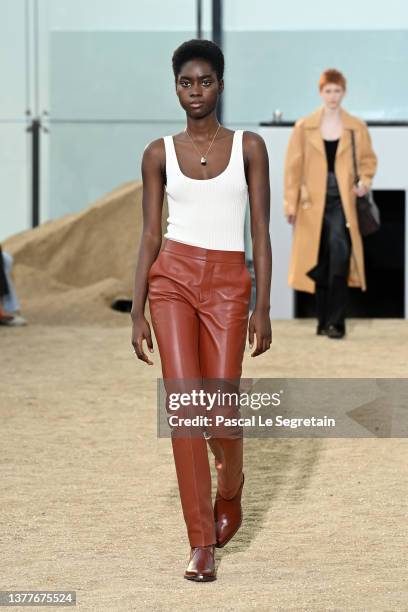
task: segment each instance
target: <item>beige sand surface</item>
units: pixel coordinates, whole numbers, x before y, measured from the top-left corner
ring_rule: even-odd
[[[35,589],[76,590],[79,610],[103,612],[141,610],[388,611],[408,611],[407,554],[407,526],[408,445],[406,439],[245,439],[244,524],[227,548],[217,551],[218,581],[200,585],[182,579],[190,550],[180,505],[170,440],[156,438],[156,377],[161,374],[156,342],[152,368],[138,361],[131,351],[129,316],[109,310],[111,299],[130,292],[140,230],[141,200],[140,185],[130,184],[117,190],[82,213],[59,220],[10,238],[3,246],[15,255],[15,281],[28,325],[25,329],[0,327],[1,433],[0,587],[4,590]],[[243,368],[243,377],[387,377],[407,375],[408,322],[402,320],[350,321],[348,339],[340,342],[314,336],[314,321],[274,321],[274,340],[271,350],[253,360],[247,347]]]
[[[1,412],[2,434],[1,454],[2,496],[0,524],[2,557],[0,585],[2,589],[76,589],[79,609],[96,611],[159,610],[323,610],[400,611],[408,609],[406,516],[408,446],[406,439],[245,439],[246,484],[243,495],[245,518],[241,531],[225,549],[217,552],[218,581],[206,584],[190,583],[182,578],[188,555],[188,545],[179,499],[170,441],[156,438],[155,381],[161,370],[155,343],[154,367],[140,363],[131,353],[128,315],[122,315],[121,326],[47,326],[34,324],[20,329],[0,328],[2,387]],[[312,321],[276,322],[271,351],[253,360],[247,348],[243,376],[393,376],[405,373],[408,327],[404,321],[351,321],[348,341],[337,343],[314,335]]]

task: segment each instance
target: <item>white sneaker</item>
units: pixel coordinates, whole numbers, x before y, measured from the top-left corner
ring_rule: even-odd
[[[22,326],[27,325],[27,320],[19,314],[15,314],[12,318],[6,318],[0,319],[0,323],[1,325],[14,326]]]

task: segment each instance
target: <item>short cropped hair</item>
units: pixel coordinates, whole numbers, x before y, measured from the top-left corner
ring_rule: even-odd
[[[217,44],[210,40],[202,39],[191,39],[181,44],[174,52],[172,58],[172,66],[176,82],[179,74],[184,63],[192,59],[198,58],[206,60],[210,64],[217,75],[219,81],[223,78],[224,70],[224,56],[222,50]]]
[[[321,91],[324,86],[331,83],[341,86],[346,91],[346,79],[342,73],[336,69],[332,68],[330,69],[326,69],[321,75],[319,81],[319,91]]]

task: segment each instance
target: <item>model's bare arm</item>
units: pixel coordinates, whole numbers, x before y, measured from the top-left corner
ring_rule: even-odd
[[[269,161],[265,142],[261,136],[252,132],[244,132],[245,142],[244,148],[246,160],[246,172],[249,194],[251,218],[251,231],[256,282],[256,304],[250,319],[248,336],[250,347],[252,348],[255,333],[257,342],[255,351],[250,355],[256,356],[268,350],[272,339],[271,323],[269,314],[272,266],[272,257],[269,228],[270,216],[270,200]]]
[[[142,197],[143,225],[134,280],[133,298],[131,316],[133,324],[132,329],[132,344],[139,359],[149,364],[153,364],[144,351],[142,344],[145,338],[149,350],[153,352],[153,345],[150,327],[144,313],[148,287],[148,273],[160,250],[162,237],[161,222],[164,191],[163,168],[163,141],[159,139],[148,144],[143,152],[142,165],[143,195]]]

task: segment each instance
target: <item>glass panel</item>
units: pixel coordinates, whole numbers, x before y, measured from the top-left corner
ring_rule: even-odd
[[[51,119],[106,120],[136,120],[151,123],[184,119],[184,113],[178,103],[175,93],[171,59],[174,49],[185,40],[194,37],[194,32],[55,32],[51,33],[50,58],[50,111]]]
[[[28,201],[29,197],[28,191],[30,183],[29,168],[27,156],[28,147],[31,137],[27,134],[25,123],[0,123],[0,183],[1,187],[0,220],[0,241],[30,226]]]
[[[102,122],[93,124],[74,122],[62,124],[55,123],[51,125],[49,148],[50,188],[49,196],[50,204],[50,217],[56,218],[62,215],[78,211],[91,204],[98,198],[127,181],[141,180],[140,165],[144,147],[149,141],[179,131],[181,125],[173,124],[158,124],[106,123]]]
[[[23,117],[26,110],[26,64],[25,25],[25,7],[24,0],[3,0],[0,4],[0,71],[2,83],[0,102],[0,120]]]
[[[26,69],[26,17],[24,0],[3,0],[0,4],[0,71],[2,82],[2,87],[0,99],[0,241],[12,235],[27,228],[30,223],[28,191],[30,184],[30,179],[28,163],[28,147],[31,141],[26,131],[27,123],[25,114],[28,103],[28,89],[29,81]]]
[[[366,119],[408,120],[408,72],[405,67],[408,54],[408,31],[281,31],[235,32],[225,32],[225,117],[228,122],[258,126],[259,122],[272,120],[274,109],[282,110],[284,120],[294,120],[312,111],[320,105],[321,101],[318,91],[318,80],[322,71],[330,67],[336,67],[344,73],[348,82],[348,92],[342,105],[352,113]],[[250,49],[250,53],[243,51]]]
[[[257,0],[251,3],[246,0],[223,0],[223,28],[228,31],[238,30],[255,31],[278,31],[359,30],[398,30],[408,28],[408,9],[406,0],[387,0],[387,2],[372,2],[372,0],[345,0],[329,3],[325,0],[314,0],[308,3],[297,0],[286,0],[280,3],[267,0]]]
[[[52,219],[81,209],[125,181],[141,180],[141,161],[144,148],[152,140],[179,131],[185,124],[185,115],[180,106],[175,93],[171,61],[173,51],[180,43],[196,35],[192,32],[55,32],[51,34],[50,55],[50,128],[48,152],[49,190],[49,215]]]

